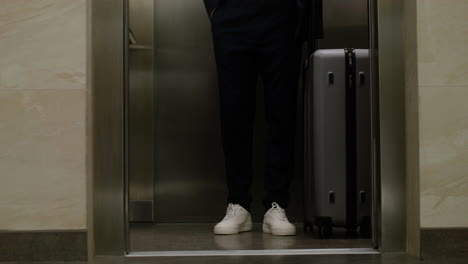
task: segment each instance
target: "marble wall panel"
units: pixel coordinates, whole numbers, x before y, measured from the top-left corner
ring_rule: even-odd
[[[420,178],[421,186],[421,226],[426,228],[431,227],[468,227],[468,212],[467,208],[468,198],[468,87],[444,87],[430,86],[428,87],[420,87],[420,136],[421,174]]]
[[[0,171],[2,175],[2,183],[0,187],[0,229],[13,230],[74,229],[86,229],[85,197],[86,193],[85,182],[85,90],[23,90],[21,91],[0,91],[0,147]]]
[[[86,174],[85,170],[86,144],[86,23],[86,0],[1,0],[0,7],[0,171],[1,178],[0,191],[0,230],[43,230],[86,229]]]
[[[468,86],[468,21],[467,17],[468,9],[468,0],[418,0],[417,5],[418,32],[419,82],[419,86]]]
[[[83,89],[85,85],[86,41],[86,16],[84,0],[1,0],[0,17],[0,89]]]

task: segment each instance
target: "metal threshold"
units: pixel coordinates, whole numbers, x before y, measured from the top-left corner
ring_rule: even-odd
[[[289,249],[267,250],[213,250],[191,251],[144,251],[130,252],[125,256],[131,258],[146,257],[183,257],[206,256],[259,256],[292,255],[352,255],[375,254],[381,254],[378,250],[370,248],[339,248],[335,249]]]

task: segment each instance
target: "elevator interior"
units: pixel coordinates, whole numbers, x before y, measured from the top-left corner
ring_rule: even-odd
[[[254,226],[254,232],[231,236],[212,236],[212,226],[224,216],[226,206],[225,201],[226,192],[218,113],[218,91],[209,20],[204,9],[203,1],[181,0],[128,0],[128,23],[135,41],[129,44],[127,49],[128,87],[127,91],[128,173],[128,195],[129,247],[130,251],[232,250],[253,249],[358,248],[372,248],[371,239],[349,239],[338,230],[332,240],[319,240],[315,234],[302,232],[304,197],[303,155],[302,96],[299,97],[298,122],[296,149],[295,179],[291,188],[291,205],[288,209],[288,218],[298,226],[298,237],[274,237],[261,233],[261,225]],[[325,37],[318,42],[318,48],[325,49],[350,47],[364,49],[369,48],[368,25],[368,0],[328,0],[323,3]],[[261,222],[264,213],[260,202],[263,195],[263,159],[266,125],[263,116],[262,88],[259,82],[253,154],[254,152],[255,175],[252,190],[255,198],[251,208],[254,222]]]

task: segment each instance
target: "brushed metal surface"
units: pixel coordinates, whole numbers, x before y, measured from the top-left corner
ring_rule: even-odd
[[[216,221],[224,210],[224,164],[219,127],[217,82],[211,40],[210,24],[201,1],[171,0],[154,0],[155,36],[155,150],[156,154],[155,169],[155,222],[193,222]]]
[[[94,252],[95,248],[94,235],[95,235],[94,224],[94,167],[93,163],[94,157],[94,153],[93,143],[94,139],[93,114],[94,114],[92,93],[93,89],[93,46],[93,40],[92,36],[93,28],[93,23],[92,14],[93,10],[92,0],[86,0],[86,86],[87,90],[86,99],[86,146],[87,150],[86,155],[86,206],[87,234],[87,252],[88,260],[91,262],[95,254]]]
[[[124,182],[124,246],[126,254],[130,248],[130,223],[129,219],[130,211],[130,197],[129,169],[129,124],[129,114],[130,112],[129,107],[130,97],[129,86],[130,82],[129,65],[129,56],[130,36],[133,42],[135,37],[131,35],[131,31],[129,25],[129,0],[124,0],[123,5],[123,34],[124,60],[123,67],[124,65],[123,78],[124,81],[123,92],[124,123],[123,121],[124,145]]]
[[[150,201],[153,205],[154,195],[154,90],[153,78],[154,66],[154,14],[153,10],[154,6],[154,1],[144,0],[133,0],[128,2],[128,15],[129,25],[137,41],[136,45],[130,45],[128,52],[128,119],[127,123],[128,135],[128,158],[129,208],[131,212],[140,212],[131,217],[130,221],[153,221],[153,218],[144,217],[144,219],[139,219],[134,217],[141,216],[154,216],[153,207],[145,207],[132,208],[133,205],[140,204],[136,201]],[[141,210],[150,210],[146,212],[141,212]]]
[[[378,57],[379,81],[380,158],[380,166],[381,214],[380,218],[381,234],[381,247],[384,252],[404,252],[406,248],[406,212],[405,205],[406,195],[405,191],[406,187],[405,122],[404,60],[403,51],[403,0],[379,0],[377,8],[378,14]]]
[[[339,248],[335,249],[285,249],[263,250],[224,250],[202,251],[155,251],[133,252],[127,255],[128,258],[155,257],[182,257],[217,256],[278,256],[301,255],[369,255],[380,254],[377,250],[370,248]]]
[[[378,0],[369,0],[369,38],[370,72],[371,92],[370,96],[371,102],[371,139],[372,179],[372,240],[374,248],[380,248],[381,242],[381,192],[380,153],[380,104],[379,86],[378,41],[378,16]]]
[[[130,200],[129,203],[128,221],[131,222],[153,222],[154,220],[154,200]],[[130,249],[131,243],[128,244],[128,245]],[[130,233],[128,237],[130,238],[131,233]],[[131,232],[131,230],[127,231]]]
[[[92,73],[90,79],[92,90],[92,111],[93,163],[92,173],[93,177],[93,198],[92,202],[94,250],[94,255],[123,255],[125,246],[124,235],[124,146],[124,44],[124,24],[123,20],[124,6],[123,0],[91,0],[92,8],[90,13],[91,19],[91,47]]]
[[[367,49],[369,48],[368,27],[368,0],[323,0],[323,7],[324,38],[319,41],[319,49],[335,49],[346,48]]]

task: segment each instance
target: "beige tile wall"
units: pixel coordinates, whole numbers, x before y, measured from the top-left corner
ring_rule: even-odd
[[[86,51],[85,0],[1,0],[0,7],[0,163],[0,230],[86,229],[86,179],[85,166],[86,144],[85,138],[86,102],[85,72],[86,68]]]
[[[468,0],[417,0],[418,50],[418,56],[420,115],[419,125],[420,137],[420,173],[421,203],[421,224],[422,228],[437,227],[468,227],[468,55]]]

